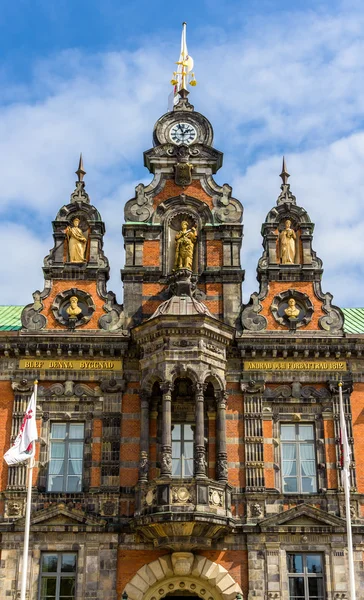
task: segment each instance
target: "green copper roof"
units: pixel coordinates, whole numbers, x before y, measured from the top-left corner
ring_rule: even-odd
[[[344,328],[345,332],[351,334],[360,333],[364,333],[364,308],[345,308],[342,309],[345,318],[344,323]]]
[[[12,331],[21,329],[21,322],[20,317],[24,306],[0,306],[0,331]]]
[[[0,306],[0,331],[15,331],[21,329],[21,322],[20,317],[24,306],[4,306]],[[346,333],[351,334],[364,333],[364,308],[344,308],[343,311],[345,318],[344,329]]]

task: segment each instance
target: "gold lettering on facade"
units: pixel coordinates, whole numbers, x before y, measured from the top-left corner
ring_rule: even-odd
[[[89,371],[94,370],[106,370],[117,371],[122,369],[122,360],[64,360],[56,360],[44,359],[46,360],[21,359],[19,362],[19,369],[31,369],[54,370],[85,370]]]
[[[278,361],[244,361],[244,370],[287,370],[304,371],[308,370],[323,371],[347,371],[347,364],[343,361]]]

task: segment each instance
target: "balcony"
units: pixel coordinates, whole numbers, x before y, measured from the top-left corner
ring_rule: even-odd
[[[224,482],[217,482],[206,478],[197,480],[157,479],[152,482],[140,483],[136,490],[136,508],[133,528],[157,548],[167,548],[175,550],[190,550],[198,548],[209,548],[214,541],[229,532],[234,524],[231,514],[231,486]]]

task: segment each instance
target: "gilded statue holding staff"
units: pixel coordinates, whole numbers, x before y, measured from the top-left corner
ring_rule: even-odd
[[[192,270],[193,257],[195,244],[197,239],[197,230],[195,226],[192,226],[189,230],[189,225],[187,221],[182,221],[181,226],[181,230],[176,235],[175,259],[174,270],[183,269],[187,269]]]

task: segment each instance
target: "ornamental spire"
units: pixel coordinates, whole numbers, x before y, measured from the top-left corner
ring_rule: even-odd
[[[283,155],[282,170],[280,176],[282,180],[281,190],[282,190],[277,200],[277,205],[287,203],[296,204],[296,198],[290,190],[290,184],[288,183],[288,179],[290,175],[287,170],[285,158]]]
[[[84,170],[82,152],[80,155],[78,168],[75,172],[78,178],[76,182],[76,187],[70,198],[70,203],[83,202],[90,204],[90,199],[85,189],[85,185],[84,178],[86,171]]]
[[[193,70],[194,62],[192,57],[188,54],[186,38],[186,21],[182,25],[181,50],[179,59],[176,64],[178,65],[177,70],[173,74],[171,83],[174,87],[174,95],[176,96],[180,91],[185,90],[187,91],[187,85],[194,86],[197,84]]]
[[[78,181],[82,182],[86,173],[84,170],[82,153],[81,151],[80,156],[78,169],[75,172],[78,177]]]
[[[290,175],[287,171],[285,159],[285,158],[283,155],[282,171],[280,175],[281,178],[284,185],[285,185],[288,183],[288,179],[290,176]]]

